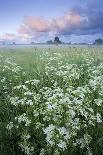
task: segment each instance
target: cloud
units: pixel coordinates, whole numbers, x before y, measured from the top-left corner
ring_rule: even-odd
[[[65,29],[68,29],[70,31],[72,29],[79,27],[83,20],[84,20],[80,15],[73,11],[70,11],[63,16],[59,18],[55,19],[53,19],[52,23],[54,30],[55,28],[57,32],[65,31]]]
[[[26,25],[26,27],[37,32],[46,32],[50,30],[50,26],[48,21],[47,21],[42,17],[35,17],[29,16],[25,18],[24,21],[24,25]]]
[[[34,17],[30,16],[25,18],[22,25],[20,26],[19,31],[18,31],[21,36],[23,35],[26,38],[37,38],[41,36],[49,34],[47,35],[49,36],[50,34],[59,35],[69,35],[73,34],[78,35],[98,34],[99,34],[103,33],[103,11],[101,10],[97,10],[93,8],[93,9],[89,7],[85,7],[85,9],[84,9],[80,7],[74,7],[65,14],[65,15],[58,18],[50,19],[52,20],[47,20],[42,17]]]
[[[2,35],[1,34],[0,39],[1,41],[6,40],[12,41],[13,40],[16,38],[16,35],[11,33],[6,33]]]
[[[44,34],[48,35],[55,34],[53,35],[59,34],[63,32],[68,29],[68,31],[70,31],[76,28],[76,29],[80,26],[84,19],[84,18],[80,16],[80,15],[75,12],[70,10],[70,11],[65,14],[64,16],[58,18],[50,19],[52,20],[47,20],[42,17],[35,17],[31,16],[25,17],[25,18],[22,25],[20,27],[18,31],[19,35],[24,37],[25,39],[28,38],[36,38],[44,35]]]
[[[50,31],[50,23],[47,21],[42,17],[38,17],[28,16],[29,17],[25,17],[23,23],[20,27],[18,31],[20,37],[23,37],[24,39],[28,39],[40,37],[42,34],[43,36],[45,32],[46,33]]]
[[[45,36],[45,33],[48,33],[48,35],[51,29],[50,28],[50,23],[47,21],[42,17],[36,17],[28,16],[26,17],[25,17],[22,24],[19,28],[16,35],[11,33],[6,33],[0,36],[0,41],[4,41],[2,40],[9,41],[16,41],[18,40],[23,41],[27,41],[27,40],[29,41],[33,39],[36,39],[42,36]]]
[[[86,6],[84,9],[80,7],[76,7],[72,8],[72,11],[75,12],[76,16],[77,15],[76,17],[79,17],[76,19],[79,19],[76,25],[74,27],[72,23],[70,28],[68,24],[62,31],[58,31],[60,32],[60,34],[68,35],[72,34],[79,35],[88,35],[103,34],[103,9],[96,9],[96,6],[94,4],[93,7],[94,5],[95,7],[92,8],[92,6],[93,5],[89,6],[90,7]],[[99,8],[98,6],[97,8]]]

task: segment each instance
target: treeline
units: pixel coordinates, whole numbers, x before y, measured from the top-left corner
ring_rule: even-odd
[[[49,40],[46,42],[47,44],[64,44],[64,42],[61,41],[58,36],[55,37],[54,40]],[[103,40],[99,38],[99,39],[97,39],[94,41],[94,43],[91,43],[95,45],[102,45],[103,44]],[[87,44],[87,43],[83,43],[83,44]],[[68,43],[71,44],[71,42]],[[82,44],[82,43],[81,44]]]
[[[57,35],[54,39],[55,40],[49,40],[45,43],[50,44],[63,44],[63,43],[59,38]]]

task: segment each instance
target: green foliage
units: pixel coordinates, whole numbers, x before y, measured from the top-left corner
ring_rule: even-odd
[[[103,49],[99,48],[61,48],[45,49],[18,49],[8,50],[1,51],[0,64],[0,133],[0,155],[103,155],[103,58]]]
[[[62,43],[57,35],[54,39],[54,43],[57,44],[61,44]]]
[[[96,39],[94,44],[97,45],[102,45],[103,44],[103,40],[101,39]]]

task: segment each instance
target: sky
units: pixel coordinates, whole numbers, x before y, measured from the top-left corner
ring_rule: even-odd
[[[96,39],[99,38],[103,38],[103,1],[101,0],[0,0],[0,41],[8,41],[13,42],[11,41],[22,42],[32,42],[30,41],[39,42],[44,42],[50,39],[52,39],[56,36],[59,36],[62,41],[69,42],[77,42],[75,43],[84,42],[92,42]]]

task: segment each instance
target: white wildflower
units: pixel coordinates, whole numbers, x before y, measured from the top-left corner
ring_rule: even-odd
[[[65,150],[67,146],[66,147],[66,142],[62,140],[60,140],[60,141],[57,145],[58,147],[64,151]]]
[[[98,123],[102,123],[102,118],[100,114],[98,113],[97,112],[96,118]]]
[[[99,99],[96,99],[94,100],[97,106],[102,106],[103,100],[98,98]]]
[[[13,122],[10,122],[7,126],[6,128],[9,130],[11,130],[12,129],[14,125],[13,126]]]

